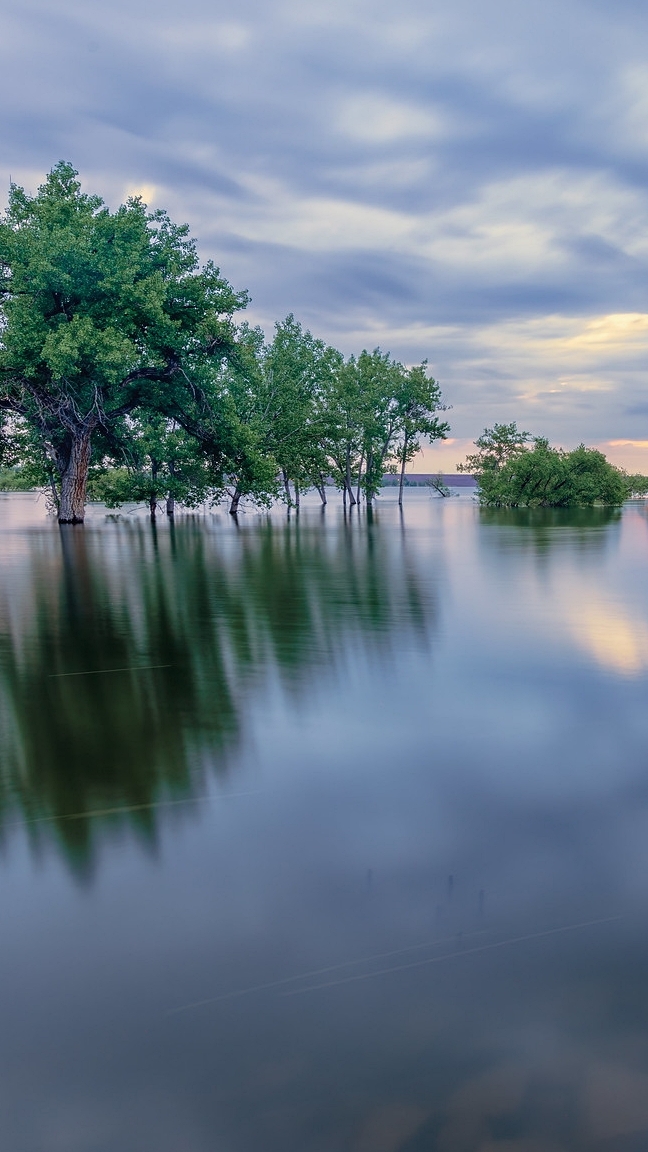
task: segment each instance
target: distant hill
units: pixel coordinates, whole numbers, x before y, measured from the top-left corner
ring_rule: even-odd
[[[450,474],[428,473],[405,473],[404,486],[427,486],[430,480],[437,478],[441,475],[442,481],[449,487],[459,487],[472,488],[476,487],[476,479],[471,475],[460,473]],[[383,487],[397,487],[399,483],[399,476],[388,474],[383,479]]]

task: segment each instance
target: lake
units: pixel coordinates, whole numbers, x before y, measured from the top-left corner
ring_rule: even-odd
[[[154,526],[137,511],[110,514],[94,506],[84,528],[57,528],[33,494],[0,495],[0,1100],[3,1149],[20,1152],[645,1152],[648,1134],[648,516],[644,507],[535,513],[480,511],[469,495],[445,500],[408,489],[402,518],[393,492],[383,492],[374,513],[344,517],[335,494],[325,512],[308,499],[300,514],[188,515]]]

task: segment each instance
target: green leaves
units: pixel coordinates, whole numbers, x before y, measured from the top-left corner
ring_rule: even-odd
[[[113,214],[98,197],[83,193],[74,168],[59,162],[33,198],[16,185],[11,188],[8,210],[0,223],[0,305],[3,311],[0,350],[0,407],[25,417],[41,440],[43,454],[53,457],[63,488],[68,480],[79,496],[70,518],[81,519],[85,477],[73,477],[75,441],[97,430],[116,439],[124,413],[151,408],[169,415],[180,412],[218,371],[224,359],[232,355],[235,343],[234,312],[247,304],[247,293],[236,293],[211,262],[200,269],[195,246],[186,225],[175,225],[163,211],[149,213],[140,198],[130,199]]]
[[[264,504],[277,497],[281,481],[287,502],[298,503],[300,489],[317,486],[324,497],[324,480],[332,474],[354,503],[352,484],[371,502],[386,471],[413,458],[422,437],[443,438],[449,426],[436,415],[443,407],[439,388],[424,364],[409,369],[378,348],[348,359],[303,328],[292,314],[277,326],[269,344],[259,330],[235,324],[234,315],[248,304],[247,293],[235,291],[211,261],[201,267],[187,224],[176,225],[164,211],[149,212],[140,197],[131,198],[113,213],[98,196],[83,193],[76,169],[60,161],[33,197],[14,184],[0,228],[0,411],[14,413],[28,428],[30,460],[50,486],[62,520],[82,521],[88,469],[122,468],[114,480],[120,492],[155,501],[158,492],[191,504],[208,490],[221,493],[226,485],[236,507],[243,496]]]
[[[341,486],[352,496],[352,478],[370,502],[380,489],[385,471],[394,470],[397,461],[403,466],[419,450],[421,437],[425,435],[431,440],[445,437],[450,425],[439,420],[435,413],[444,408],[438,383],[427,375],[427,362],[409,369],[376,347],[371,353],[365,350],[356,358],[352,356],[335,373],[328,395],[328,449],[333,473]]]
[[[86,375],[105,385],[118,383],[125,370],[132,371],[136,366],[137,356],[133,343],[117,329],[109,326],[102,328],[96,326],[91,317],[74,315],[69,323],[61,324],[47,332],[42,345],[42,361],[54,379],[83,382]]]
[[[78,405],[85,414],[96,404],[96,387],[102,388],[101,403],[103,413],[133,402],[132,375],[138,371],[167,375],[200,361],[222,356],[233,340],[232,313],[247,304],[247,294],[235,292],[211,262],[200,270],[194,242],[189,238],[187,225],[174,225],[163,211],[149,214],[141,200],[133,198],[112,214],[99,197],[83,195],[73,167],[61,163],[54,168],[33,199],[21,189],[12,187],[8,211],[0,226],[0,262],[3,268],[5,329],[0,354],[0,371],[22,378],[23,390],[55,395],[63,378],[74,379]],[[128,377],[129,393],[124,397],[120,387]]]
[[[478,481],[481,505],[496,507],[587,507],[599,504],[615,506],[623,503],[630,493],[628,479],[623,472],[609,463],[601,452],[581,446],[570,452],[552,448],[545,438],[536,438],[532,449],[525,446],[530,438],[527,433],[519,433],[515,424],[488,428],[476,442],[480,452],[468,458],[462,470],[474,472]]]
[[[466,461],[456,466],[458,471],[473,474],[478,481],[487,473],[498,470],[506,463],[518,456],[524,449],[531,438],[528,432],[518,430],[517,424],[515,422],[508,424],[495,424],[492,429],[486,428],[483,433],[475,442],[478,452],[467,456]]]

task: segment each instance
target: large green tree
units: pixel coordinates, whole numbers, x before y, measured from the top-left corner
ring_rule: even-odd
[[[132,198],[112,213],[99,197],[83,193],[73,166],[62,162],[53,169],[34,197],[12,184],[8,209],[0,223],[0,408],[23,418],[40,446],[45,471],[50,466],[60,522],[83,522],[87,481],[94,443],[117,454],[126,415],[148,407],[178,419],[192,433],[216,368],[232,353],[236,336],[232,315],[247,304],[246,293],[236,293],[211,262],[201,268],[187,225],[177,226],[161,211],[150,213],[140,198]],[[217,450],[212,436],[209,443],[213,460]]]
[[[268,426],[268,447],[280,469],[285,499],[289,507],[294,503],[298,508],[301,488],[316,487],[325,504],[325,482],[328,466],[325,442],[328,423],[327,399],[331,384],[343,363],[342,354],[313,336],[291,314],[282,322],[276,324],[273,341],[263,350],[262,371],[263,406]]]
[[[179,415],[185,429],[192,433],[215,474],[221,471],[222,488],[230,497],[229,513],[237,516],[241,500],[268,507],[279,494],[279,465],[272,453],[271,423],[263,369],[265,343],[263,331],[243,323],[239,328],[235,354],[221,364],[219,372],[211,377],[206,387],[184,397]]]
[[[401,476],[399,500],[402,504],[403,475],[406,464],[419,449],[422,435],[434,440],[445,437],[450,426],[435,414],[445,408],[437,382],[427,374],[427,361],[410,369],[377,348],[370,353],[366,349],[357,357],[351,356],[333,372],[325,387],[324,442],[333,475],[352,508],[362,492],[370,505],[381,487],[385,473],[400,464]]]
[[[383,477],[392,460],[400,425],[399,396],[405,369],[389,355],[376,348],[370,353],[364,349],[357,358],[352,355],[333,375],[327,391],[326,447],[333,475],[351,508],[355,505],[362,491],[370,505],[380,488]]]

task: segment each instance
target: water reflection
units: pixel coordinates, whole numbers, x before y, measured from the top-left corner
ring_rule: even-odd
[[[29,564],[21,569],[19,583],[5,580],[0,599],[0,714],[2,718],[0,806],[7,824],[19,813],[28,823],[34,843],[47,834],[50,820],[70,861],[79,873],[90,867],[96,822],[128,822],[150,845],[155,842],[156,804],[195,796],[206,789],[211,772],[226,773],[231,754],[244,737],[250,696],[276,677],[290,695],[304,694],[312,678],[329,674],[341,657],[358,646],[384,660],[407,633],[426,644],[436,615],[433,594],[406,554],[404,537],[344,521],[326,534],[320,521],[276,523],[270,519],[239,531],[195,518],[161,532],[152,525],[115,517],[111,526],[92,531],[70,527],[39,532],[30,541]]]
[[[586,509],[479,510],[480,547],[486,560],[495,564],[504,581],[516,580],[526,586],[527,592],[543,602],[545,615],[536,613],[553,634],[560,630],[571,647],[575,645],[588,660],[617,675],[636,676],[648,669],[648,626],[618,594],[613,579],[607,587],[605,576],[618,559],[622,526],[622,510],[602,507]],[[626,534],[640,528],[641,523],[640,514],[626,519]]]
[[[483,529],[482,540],[484,545],[501,550],[531,550],[540,558],[548,552],[567,547],[588,554],[595,553],[610,544],[610,526],[621,526],[622,510],[610,507],[594,507],[577,509],[493,509],[485,508],[479,509],[479,522]]]
[[[30,854],[21,831],[10,834],[0,864],[0,1097],[4,1145],[42,1152],[213,1152],[635,1152],[648,1146],[648,853],[646,591],[648,536],[640,511],[626,508],[620,521],[554,524],[545,550],[530,545],[537,527],[486,521],[472,504],[413,495],[402,518],[385,500],[371,523],[302,511],[299,523],[248,517],[238,533],[227,519],[180,523],[175,534],[126,520],[89,524],[82,535],[33,528],[2,536],[2,732],[5,827],[29,814],[44,840],[52,828],[80,869],[97,854],[96,883],[76,884],[60,853]],[[154,817],[129,814],[89,818],[90,811],[140,799],[156,805]],[[68,816],[81,794],[85,840],[70,846]],[[158,852],[142,852],[133,833],[137,818]]]

